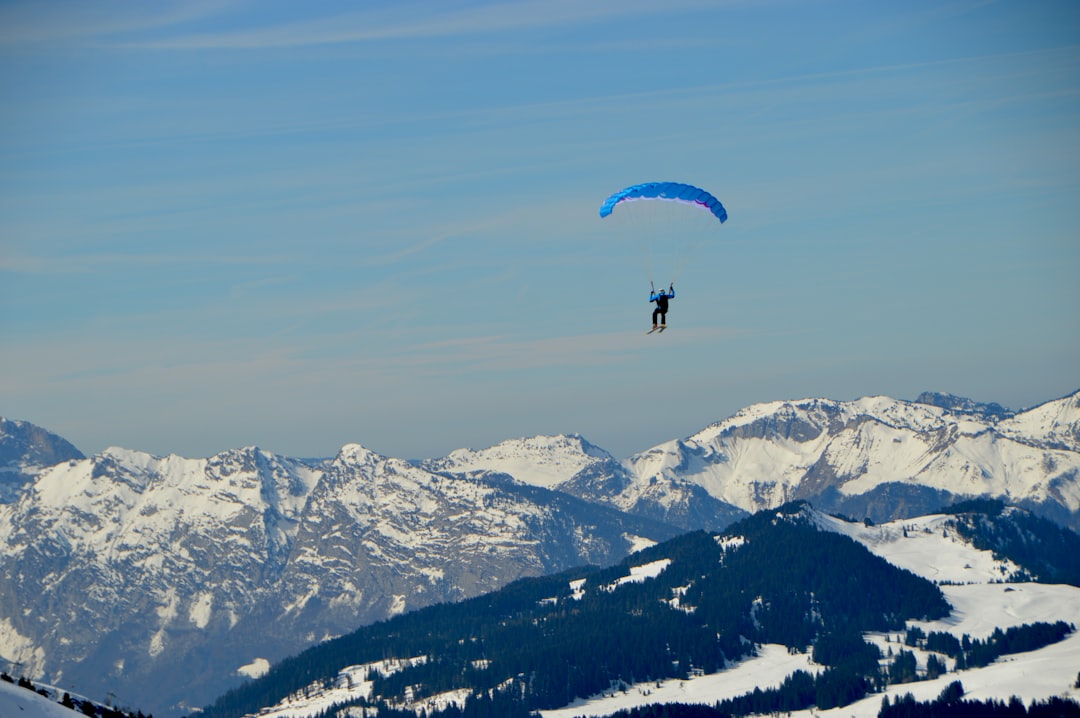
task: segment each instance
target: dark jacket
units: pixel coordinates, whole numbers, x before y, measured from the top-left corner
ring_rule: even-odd
[[[666,292],[662,289],[660,292],[652,291],[650,295],[650,302],[656,302],[657,308],[662,312],[666,312],[668,308],[668,300],[675,297],[674,289],[672,288]]]

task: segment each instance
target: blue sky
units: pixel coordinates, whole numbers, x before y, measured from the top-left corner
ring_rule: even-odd
[[[388,455],[422,459],[520,436],[576,432],[620,457],[697,430],[753,402],[820,396],[844,400],[878,393],[906,399],[936,389],[1022,409],[1080,388],[1080,4],[1034,0],[971,2],[534,0],[530,2],[101,2],[0,4],[0,414],[46,426],[92,454],[110,445],[197,457],[249,444],[297,456],[328,456],[351,440]],[[605,197],[624,186],[652,180],[680,180],[710,189],[731,214],[727,224],[704,227],[688,214],[597,213]],[[667,333],[647,337],[649,279],[664,284],[678,276]]]

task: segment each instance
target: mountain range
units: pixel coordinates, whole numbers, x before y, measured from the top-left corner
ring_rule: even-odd
[[[414,609],[483,594],[522,577],[547,575],[585,564],[608,566],[635,550],[689,530],[719,531],[753,512],[803,498],[823,510],[878,522],[925,514],[959,498],[996,497],[1073,528],[1080,526],[1080,400],[1079,392],[1019,413],[943,394],[924,394],[915,402],[873,396],[850,402],[814,399],[753,405],[687,438],[675,439],[621,460],[577,435],[512,439],[482,450],[462,449],[438,460],[412,461],[387,457],[349,443],[332,459],[295,459],[248,446],[204,459],[161,457],[114,447],[88,458],[63,438],[21,420],[0,420],[0,655],[27,674],[96,698],[112,692],[161,716],[190,710],[301,648]],[[183,685],[165,679],[183,672]]]
[[[924,514],[959,499],[981,496],[1000,498],[1076,529],[1080,528],[1080,391],[1019,413],[949,395],[927,392],[912,402],[876,396],[847,401],[816,399],[755,404],[686,438],[671,440],[620,461],[578,436],[540,437],[508,441],[484,450],[462,450],[423,464],[428,470],[459,475],[501,471],[529,484],[550,488],[689,529],[721,529],[739,516],[802,498],[825,510],[879,521]]]

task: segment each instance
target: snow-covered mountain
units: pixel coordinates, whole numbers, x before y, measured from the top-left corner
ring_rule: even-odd
[[[0,418],[0,505],[14,501],[23,487],[32,481],[45,469],[67,460],[84,458],[83,454],[71,444],[62,438],[28,422]]]
[[[588,563],[606,565],[641,545],[686,529],[721,530],[741,516],[800,497],[827,511],[880,522],[928,513],[961,497],[997,497],[1080,529],[1080,398],[1080,392],[1019,413],[942,394],[923,394],[916,403],[877,396],[850,401],[812,399],[755,404],[684,439],[675,439],[621,460],[575,434],[512,439],[482,450],[463,449],[418,465],[348,444],[333,460],[292,459],[250,447],[203,459],[160,457],[114,447],[88,459],[62,438],[23,422],[0,419],[0,493],[8,497],[0,506],[0,658],[19,662],[27,674],[101,698],[110,691],[159,715],[206,702],[224,687],[307,645],[413,608],[476,595],[515,579]],[[165,679],[179,671],[186,675],[183,686]]]
[[[924,514],[962,498],[995,497],[1024,507],[1080,530],[1080,391],[1014,415],[1001,407],[939,393],[925,393],[915,402],[878,396],[849,401],[813,399],[755,404],[686,438],[671,440],[621,461],[576,435],[508,440],[484,450],[459,450],[444,459],[425,462],[426,469],[463,475],[491,472],[507,473],[522,482],[547,487],[686,528],[722,529],[740,515],[803,498],[826,510],[879,521]]]
[[[483,450],[461,449],[452,452],[446,457],[422,462],[423,467],[431,472],[446,473],[494,472],[507,474],[524,483],[547,488],[556,488],[580,472],[611,463],[615,458],[606,451],[590,443],[578,434],[553,436],[538,436],[506,441]]]
[[[452,452],[448,457],[423,462],[423,466],[433,472],[462,476],[505,474],[523,483],[552,489],[636,515],[668,523],[689,530],[702,528],[714,530],[723,528],[747,512],[710,495],[704,488],[691,481],[683,481],[677,476],[670,476],[663,480],[637,480],[628,467],[604,450],[590,443],[579,435],[559,435],[508,440],[482,450],[463,449]]]
[[[69,686],[93,697],[112,692],[160,716],[205,703],[247,674],[315,642],[407,610],[487,592],[521,576],[540,575],[585,563],[610,564],[641,544],[674,535],[674,528],[533,487],[482,478],[447,478],[354,445],[346,445],[334,460],[310,463],[247,447],[205,459],[162,458],[114,447],[88,459],[72,459],[44,471],[16,502],[0,509],[0,657],[18,663],[26,675]]]
[[[814,399],[756,404],[685,439],[672,440],[629,458],[624,464],[634,478],[624,493],[643,485],[692,483],[703,488],[712,497],[750,512],[773,507],[794,499],[805,499],[826,510],[881,521],[926,513],[959,498],[989,496],[1022,506],[1076,528],[1080,528],[1080,396],[1079,392],[1003,419],[996,415],[874,396],[848,402]]]

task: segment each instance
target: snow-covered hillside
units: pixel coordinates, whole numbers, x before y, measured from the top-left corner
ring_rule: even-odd
[[[820,528],[848,535],[895,565],[939,583],[953,610],[945,620],[913,623],[927,632],[938,631],[984,639],[997,628],[1005,629],[1027,623],[1064,621],[1080,627],[1080,587],[1031,583],[1005,584],[999,582],[1016,567],[995,559],[990,551],[979,551],[944,528],[951,516],[933,515],[870,527],[814,512]],[[886,691],[850,705],[826,711],[815,709],[790,714],[802,718],[813,716],[875,718],[886,694],[891,700],[910,692],[920,701],[934,700],[950,682],[961,680],[968,698],[1009,700],[1014,694],[1026,703],[1062,695],[1080,701],[1080,690],[1075,687],[1080,659],[1080,630],[1060,642],[1030,653],[1007,656],[986,667],[947,673],[937,679],[890,686]],[[543,718],[574,718],[578,716],[604,716],[639,705],[674,702],[709,705],[762,688],[778,687],[788,675],[798,670],[814,672],[822,669],[809,661],[809,654],[791,654],[784,646],[765,646],[759,655],[724,672],[656,685],[654,681],[574,703],[562,709],[542,711]],[[869,635],[884,651],[899,650],[900,635]],[[925,668],[928,654],[914,649],[921,668]]]
[[[937,621],[908,623],[929,632],[938,631],[985,640],[996,628],[1006,629],[1028,623],[1065,621],[1080,627],[1080,587],[1031,583],[1002,583],[1003,576],[1014,575],[1017,567],[967,543],[950,527],[951,515],[930,515],[874,526],[845,521],[810,509],[808,514],[820,529],[847,535],[890,562],[940,584],[953,610],[948,617]],[[709,705],[763,688],[777,687],[794,671],[820,672],[824,668],[811,662],[809,653],[793,653],[783,646],[764,645],[758,655],[718,673],[679,680],[648,681],[571,703],[564,707],[540,712],[544,718],[573,718],[577,716],[604,716],[639,705],[676,702]],[[960,671],[951,670],[938,679],[890,686],[885,693],[892,699],[912,692],[920,701],[936,698],[947,684],[960,679],[970,698],[1007,700],[1016,695],[1026,703],[1054,696],[1068,696],[1080,701],[1080,691],[1074,687],[1080,658],[1080,632],[1074,632],[1061,642],[1030,653],[1005,656],[987,667]],[[371,695],[371,684],[363,679],[373,669],[385,675],[405,666],[401,661],[345,668],[332,686],[311,686],[262,712],[274,718],[313,718],[336,704]],[[812,710],[794,714],[806,718],[814,715],[876,717],[884,694],[878,693],[851,705],[829,711]],[[630,566],[628,575],[611,585],[597,587],[603,591],[616,591],[621,583],[649,581],[661,574],[671,562],[666,559],[655,559]],[[901,644],[901,634],[867,634],[884,652],[911,650],[924,670],[930,653]],[[401,706],[421,712],[463,702],[464,696],[460,691]],[[737,548],[745,542],[740,536],[723,537],[724,546]],[[581,598],[584,580],[570,582],[575,597]],[[438,657],[414,656],[411,661],[427,661]]]
[[[0,681],[0,718],[75,718],[86,714],[65,707],[55,700],[41,695],[36,692],[5,681]]]

